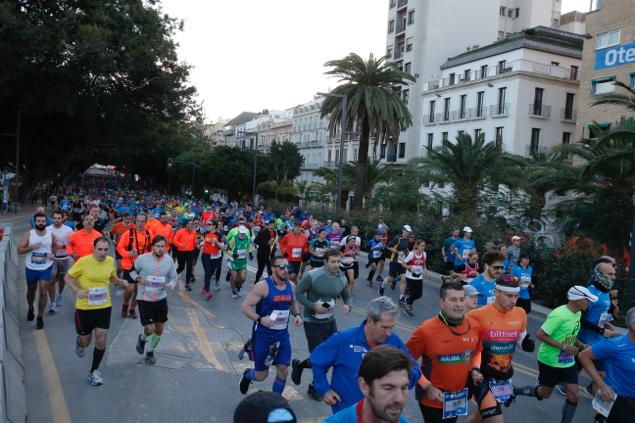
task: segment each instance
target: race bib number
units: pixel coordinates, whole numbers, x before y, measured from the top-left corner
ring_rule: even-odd
[[[510,380],[503,381],[491,380],[490,379],[489,384],[490,389],[496,400],[500,403],[504,403],[508,401],[512,397],[514,393],[514,388]]]
[[[152,275],[145,278],[147,282],[146,285],[146,289],[155,292],[164,289],[166,281],[165,282],[165,277],[161,276],[154,276]]]
[[[488,305],[494,303],[495,299],[495,296],[491,296],[487,298],[487,303]]]
[[[373,258],[380,258],[382,255],[382,251],[380,250],[373,250],[372,255]]]
[[[592,402],[592,406],[594,410],[595,410],[599,413],[607,419],[612,409],[615,400],[608,401],[604,401],[601,396],[601,391],[598,390]]]
[[[470,252],[471,254],[471,249],[465,249],[464,251],[463,249],[462,256],[464,259],[468,259]]]
[[[328,303],[329,307],[327,309],[326,313],[320,314],[315,313],[315,318],[318,319],[327,319],[332,317],[334,313],[335,301],[333,300],[327,301],[329,302],[319,299],[316,302],[317,304],[324,305],[324,303]]]
[[[344,266],[351,266],[353,263],[354,259],[351,257],[342,257],[340,263]]]
[[[245,259],[247,256],[247,251],[243,249],[241,250],[237,250],[237,258],[240,259]]]
[[[339,245],[338,241],[332,240],[330,242],[330,248],[333,249],[337,249]]]
[[[105,288],[89,288],[88,293],[88,305],[102,305],[107,303],[108,297],[108,288],[104,287]]]
[[[598,325],[600,328],[604,328],[607,322],[610,315],[609,315],[608,311],[604,311],[600,316],[599,320]]]
[[[468,394],[468,390],[466,387],[463,391],[455,392],[443,392],[443,419],[448,419],[453,418],[459,416],[463,416],[467,415],[468,408],[467,405]]]
[[[315,251],[317,257],[322,257],[324,255],[325,251],[325,249],[323,248],[316,248]]]
[[[418,265],[414,265],[410,267],[410,271],[411,275],[416,276],[420,276],[422,272],[423,268],[422,266]]]
[[[31,255],[31,263],[36,264],[40,264],[46,261],[47,259],[47,253],[45,252],[32,252]]]
[[[269,317],[273,324],[271,329],[276,330],[283,330],[287,328],[290,314],[290,310],[273,310]]]
[[[302,257],[302,248],[293,248],[292,251],[292,257],[294,258],[298,258]]]
[[[520,278],[520,286],[523,288],[528,288],[531,283],[531,277],[529,276],[524,276]]]
[[[564,351],[561,351],[558,358],[558,363],[561,364],[569,364],[574,362],[575,361],[574,356]]]

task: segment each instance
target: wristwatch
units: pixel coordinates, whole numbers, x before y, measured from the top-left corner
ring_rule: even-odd
[[[261,322],[262,317],[260,316],[259,315],[255,321],[260,324]]]

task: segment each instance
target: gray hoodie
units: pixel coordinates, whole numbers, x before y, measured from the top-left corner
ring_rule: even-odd
[[[304,307],[304,320],[312,322],[322,323],[331,322],[334,318],[332,313],[336,298],[341,297],[344,303],[351,307],[353,302],[348,287],[348,283],[346,278],[341,272],[333,273],[328,271],[324,266],[317,269],[306,272],[298,284],[295,292],[296,298]],[[316,315],[314,311],[314,304],[319,303],[329,303],[331,307],[329,311],[326,315]]]

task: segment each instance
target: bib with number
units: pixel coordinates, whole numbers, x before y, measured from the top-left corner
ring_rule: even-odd
[[[466,387],[464,390],[457,392],[443,392],[443,419],[448,419],[453,418],[459,416],[463,416],[467,415],[468,409],[467,401],[468,397],[468,390]]]
[[[47,260],[48,253],[44,252],[32,252],[31,255],[31,263],[36,264],[41,264]]]
[[[302,248],[293,248],[292,251],[292,257],[294,258],[298,258],[302,257]]]
[[[598,324],[598,327],[603,328],[604,328],[608,320],[609,316],[609,315],[608,311],[604,311],[600,316]]]
[[[464,259],[468,259],[469,255],[470,254],[472,250],[470,249],[467,249],[463,250],[463,251],[462,255]]]
[[[381,257],[383,252],[380,250],[373,250],[372,255],[373,258],[379,258]]]
[[[512,397],[514,393],[514,388],[510,380],[500,381],[494,380],[490,380],[489,385],[490,389],[496,400],[500,403],[504,403],[508,401]]]
[[[414,276],[420,276],[421,272],[422,274],[423,267],[419,265],[414,265],[410,267],[410,273]]]
[[[269,317],[273,324],[271,329],[276,330],[283,330],[287,328],[290,314],[290,310],[273,310]]]
[[[150,290],[151,291],[158,291],[164,288],[165,286],[166,280],[165,282],[165,277],[161,276],[154,276],[152,275],[145,278],[147,282],[146,285],[146,289]]]
[[[522,276],[520,279],[520,286],[523,288],[528,288],[531,282],[531,277],[529,276]]]
[[[324,255],[325,249],[323,248],[316,248],[315,250],[316,256],[321,257]]]
[[[327,309],[326,313],[320,314],[315,313],[314,317],[317,319],[327,319],[332,317],[334,313],[334,311],[335,301],[333,300],[327,301],[329,302],[319,299],[315,302],[318,304],[323,305],[324,303],[328,303],[330,305]]]
[[[107,303],[108,299],[108,287],[98,288],[89,288],[88,293],[88,305],[102,305]]]
[[[558,363],[561,364],[569,364],[574,362],[575,361],[574,356],[564,351],[561,351],[558,357]]]
[[[247,251],[243,249],[239,250],[237,250],[237,258],[240,259],[245,259],[247,256]]]

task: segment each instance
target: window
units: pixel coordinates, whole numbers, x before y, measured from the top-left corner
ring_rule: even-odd
[[[557,67],[561,64],[559,62],[555,61],[551,61],[551,66],[553,66]]]
[[[445,98],[444,101],[444,112],[443,119],[444,121],[448,121],[450,117],[450,98]]]
[[[390,0],[389,8],[394,8],[396,4],[396,0]]]
[[[615,87],[614,83],[615,77],[611,75],[611,77],[600,78],[598,79],[592,80],[592,94],[595,95],[612,92],[615,91]]]
[[[535,88],[534,98],[533,109],[533,115],[540,116],[542,116],[542,105],[544,89],[542,88]]]
[[[408,12],[408,25],[414,24],[415,20],[415,10],[413,9]]]
[[[455,83],[456,78],[456,74],[455,73],[451,73],[449,76],[449,85],[454,85]]]
[[[484,91],[480,91],[482,92],[477,92],[477,97],[476,116],[478,117],[482,117],[483,113],[484,99]]]
[[[332,157],[332,153],[330,149],[328,152],[328,160],[326,161],[331,162]]]
[[[466,69],[465,71],[464,69],[463,81],[470,81],[471,70],[470,69]]]
[[[428,133],[427,136],[427,149],[428,151],[432,150],[433,146],[433,133]]]
[[[503,73],[507,71],[506,64],[506,60],[503,60],[498,62],[498,73]]]
[[[600,133],[601,132],[610,129],[610,124],[602,123],[598,123],[600,124],[589,124],[588,126],[589,134],[589,138],[592,139],[596,139]]]
[[[335,162],[339,163],[339,149],[336,149],[335,152]]]
[[[539,143],[540,132],[540,128],[532,128],[531,133],[530,148],[530,152],[536,152],[538,151]]]
[[[500,16],[506,16],[506,12],[507,8],[503,6],[500,6]]]
[[[475,140],[480,136],[484,133],[483,132],[482,129],[475,129],[474,132],[474,140]]]
[[[630,74],[630,88],[635,89],[635,72],[634,72]]]
[[[562,143],[563,145],[570,144],[571,136],[571,132],[563,132],[562,139]]]
[[[506,87],[502,87],[498,89],[498,94],[497,113],[500,115],[505,113],[506,90]]]
[[[394,32],[395,25],[395,21],[394,20],[390,20],[388,26],[388,33],[390,33]]]
[[[578,75],[579,67],[577,66],[572,65],[570,71],[570,79],[574,80],[578,80]]]
[[[404,72],[411,74],[412,67],[412,63],[410,62],[406,63],[405,62],[404,68]]]
[[[507,17],[511,17],[509,18],[513,17],[513,14],[514,12],[512,8],[509,8],[507,12]]]
[[[520,9],[518,8],[516,8],[515,11],[514,17],[517,18],[519,17],[519,13]]]
[[[430,123],[433,123],[435,120],[435,102],[433,99],[429,104],[429,115]]]
[[[571,93],[566,93],[565,104],[564,115],[564,119],[568,120],[572,120],[574,119],[573,114],[573,108],[574,104],[575,94]]]
[[[620,43],[620,30],[614,30],[606,32],[597,34],[596,39],[596,50],[602,49],[616,45]]]
[[[467,95],[461,95],[460,98],[459,119],[465,119],[466,115],[466,105]]]
[[[495,130],[496,135],[495,136],[495,142],[496,146],[501,147],[502,147],[503,143],[503,127],[496,127]]]
[[[449,133],[447,132],[442,132],[442,142],[447,142],[449,139]]]
[[[399,143],[398,158],[405,158],[405,150],[406,144],[404,143]]]
[[[406,51],[408,52],[413,50],[413,37],[410,37],[406,39]]]
[[[408,89],[404,89],[402,92],[402,99],[405,104],[408,104],[409,98],[409,91]]]
[[[393,52],[393,47],[392,45],[388,45],[386,51],[386,55],[390,57],[391,58],[392,58]]]
[[[480,69],[480,77],[483,78],[487,77],[488,69],[488,65],[482,65]]]
[[[387,145],[386,144],[382,144],[380,148],[380,159],[384,159],[386,156]]]

